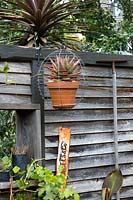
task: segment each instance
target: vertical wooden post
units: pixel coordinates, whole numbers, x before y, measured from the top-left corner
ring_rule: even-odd
[[[36,159],[42,158],[41,145],[41,133],[40,116],[40,110],[27,111],[23,110],[17,110],[16,115],[16,120],[17,124],[16,129],[16,143],[17,147],[21,149],[26,148],[27,150],[28,160],[30,161],[31,158]]]

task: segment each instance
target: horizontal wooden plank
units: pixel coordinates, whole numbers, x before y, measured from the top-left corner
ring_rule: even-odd
[[[96,87],[89,86],[83,87],[85,86],[80,86],[80,87],[77,91],[76,98],[80,98],[84,99],[82,98],[99,97],[97,98],[101,97],[102,98],[113,97],[113,91],[111,87],[100,87],[94,86]],[[133,87],[131,88],[117,88],[117,97],[120,98],[120,97],[122,98],[126,97],[130,98],[128,97],[133,97]],[[48,97],[50,97],[48,89],[45,87],[45,95],[46,101]]]
[[[115,159],[114,154],[105,154],[101,155],[94,155],[79,157],[70,158],[69,169],[80,169],[93,167],[106,166],[114,165],[115,163]],[[117,161],[121,164],[133,163],[133,152],[125,152],[123,153],[119,153],[119,161]],[[46,160],[46,167],[47,167],[52,170],[55,171],[56,161],[57,160]]]
[[[102,187],[103,179],[96,179],[94,180],[87,180],[80,182],[75,182],[68,184],[68,187],[71,188],[71,187],[73,188],[80,193],[87,192],[89,192],[100,191]],[[124,176],[123,183],[123,187],[132,186],[132,184],[133,176],[126,176],[125,178]]]
[[[132,67],[133,66],[132,64],[133,62],[132,55],[128,55],[112,54],[99,53],[89,52],[84,52],[76,51],[75,53],[82,59],[85,64],[90,63],[96,64],[96,61],[107,60],[116,60],[120,59],[123,60],[127,60],[129,61],[125,63],[121,63],[115,65],[117,66],[128,66],[128,65]]]
[[[98,78],[92,77],[88,77],[86,78],[82,79],[84,80],[80,80],[80,88],[83,89],[88,89],[90,87],[95,87],[93,88],[101,87],[106,88],[112,90],[112,88],[113,82],[111,78],[106,78],[102,77]],[[122,88],[132,88],[133,86],[133,79],[129,79],[128,78],[124,79],[117,79],[117,87],[120,91],[121,89]],[[45,88],[47,87],[46,85],[47,81],[43,82],[45,83]]]
[[[97,192],[99,191],[94,191],[96,192],[91,192],[81,193],[80,196],[81,200],[100,200],[101,198],[101,191]],[[120,191],[120,198],[123,200],[132,200],[133,194],[133,190],[132,186],[128,187],[123,187]],[[113,195],[112,200],[116,200],[116,195]]]
[[[115,149],[114,148],[114,143],[104,143],[98,144],[80,145],[80,147],[78,143],[77,142],[77,146],[70,146],[70,149],[69,158],[78,157],[76,158],[83,156],[94,155],[103,154],[114,153]],[[132,141],[124,142],[120,142],[118,146],[118,151],[121,152],[133,152],[133,139]],[[45,148],[45,157],[47,160],[56,159],[57,159],[58,152],[58,148],[56,148],[50,147],[52,148]],[[100,138],[100,135],[99,136]]]
[[[113,80],[111,79],[113,78],[107,78],[101,77],[103,78],[99,77],[101,78],[95,77],[83,77],[83,81],[81,78],[80,82],[80,86],[85,87],[92,86],[96,87],[94,86],[101,87],[112,87]],[[124,87],[131,88],[133,87],[133,79],[127,79],[129,78],[123,79],[125,78],[121,79],[123,78],[117,78],[117,87],[119,88],[123,87],[122,88]]]
[[[30,47],[12,46],[8,46],[2,45],[0,47],[0,52],[1,58],[6,59],[19,59],[24,60],[35,59],[36,56],[37,58],[38,49],[33,47],[32,48]],[[92,63],[96,64],[97,59],[98,60],[118,59],[131,60],[126,63],[122,64],[116,64],[118,65],[127,66],[131,66],[132,68],[132,55],[122,55],[98,53],[90,52],[87,53],[87,52],[74,51],[74,53],[80,57],[84,62],[85,64],[88,63]],[[40,55],[42,60],[44,60],[44,58],[54,51],[53,49],[42,47],[40,50],[41,55]]]
[[[6,81],[6,75],[4,73],[0,73],[0,83],[2,84],[6,84],[7,81],[12,83],[13,84],[17,84],[15,85],[19,84],[26,85],[31,85],[31,78],[30,74],[13,74],[11,73],[10,75],[9,73]]]
[[[22,104],[20,103],[25,104],[26,104],[30,103],[31,105],[31,97],[30,96],[18,95],[12,95],[4,94],[0,94],[0,102],[1,104],[6,103],[10,103],[15,104],[13,103],[18,104]]]
[[[105,132],[101,133],[101,132],[99,133],[92,133],[75,135],[76,134],[71,134],[71,146],[84,145],[93,144],[97,144],[112,143],[114,140],[114,133],[112,132]],[[133,141],[133,131],[124,131],[122,132],[118,132],[118,140],[119,142],[130,141],[128,142]],[[46,136],[45,139],[45,147],[47,148],[52,147],[50,148],[58,147],[58,143],[59,137],[57,136]]]
[[[20,62],[21,61],[25,61],[23,62],[35,59],[37,59],[37,56],[40,51],[40,55],[41,61],[43,61],[45,57],[49,55],[52,51],[53,53],[53,49],[44,47],[38,48],[34,47],[18,46],[1,45],[0,48],[0,53],[1,59],[8,60],[12,61],[10,60],[16,61],[16,60]]]
[[[111,120],[107,120],[109,121],[90,121],[86,122],[82,121],[80,123],[75,121],[76,122],[70,121],[72,122],[65,122],[51,123],[47,124],[45,121],[45,136],[58,136],[58,130],[60,126],[71,128],[71,132],[73,135],[77,135],[81,134],[81,138],[82,138],[82,134],[95,133],[104,133],[108,132],[108,133],[113,131],[113,121]],[[124,119],[126,120],[119,120],[118,123],[118,131],[132,131],[133,129],[133,120],[128,120]]]
[[[78,89],[77,92],[76,98],[77,97],[83,98],[92,97],[113,97],[112,88],[106,87],[102,88],[104,87],[92,87],[88,86],[87,88],[83,88],[83,87]],[[133,97],[133,88],[117,88],[117,97]]]
[[[51,110],[51,111],[46,113],[45,120],[46,123],[65,122],[69,122],[80,121],[78,122],[87,121],[95,121],[100,120],[98,121],[107,120],[112,120],[113,118],[113,113],[112,109],[100,110],[101,109],[93,110],[95,109],[90,110],[91,109],[87,110],[77,110],[79,111],[71,110],[66,110],[68,111],[60,110]],[[133,109],[131,108],[129,109],[118,109],[118,120],[121,119],[133,119]]]
[[[0,104],[0,109],[3,110],[39,110],[40,109],[40,105],[38,104],[21,104],[23,103],[19,104],[17,104],[13,103],[15,104],[11,103],[2,103],[4,104]]]
[[[68,182],[78,181],[87,180],[103,178],[107,176],[107,174],[114,170],[114,166],[103,166],[101,167],[96,167],[80,169],[69,170],[69,175]],[[123,164],[125,165],[120,165],[120,169],[121,169],[123,175],[125,176],[129,175],[133,175],[133,164]]]
[[[102,108],[100,109],[106,108],[104,109],[109,108],[113,108],[113,101],[112,97],[110,98],[97,98],[90,97],[86,98],[82,98],[78,99],[77,97],[76,101],[76,105],[72,109],[93,109]],[[118,98],[117,100],[118,108],[133,108],[133,99],[131,98]],[[51,99],[49,99],[47,98],[44,103],[45,103],[45,110],[54,110],[54,107],[53,109]]]
[[[108,67],[110,66],[105,66],[91,65],[87,65],[81,68],[80,81],[81,79],[81,86],[84,83],[86,85],[90,85],[95,86],[93,85],[104,86],[112,86],[112,68]],[[123,81],[124,82],[128,85],[132,84],[132,79],[133,77],[132,72],[132,68],[128,68],[127,66],[126,70],[122,67],[123,68],[119,67],[120,68],[116,68],[116,71],[117,85],[121,87],[123,85]],[[41,68],[41,72],[43,72],[45,81],[47,81],[47,75],[49,74],[49,70],[45,68]],[[82,84],[82,80],[84,80],[84,81]],[[133,67],[133,62],[132,65]]]
[[[0,94],[13,94],[18,95],[16,94],[27,95],[32,95],[31,91],[31,87],[29,86],[21,85],[17,85],[5,84],[7,85],[4,84],[2,85],[0,85]]]
[[[108,66],[101,66],[88,65],[82,68],[81,76],[85,77],[89,76],[87,77],[103,77],[106,78],[104,77],[108,78],[106,77],[111,78],[112,76],[112,68]],[[117,68],[116,69],[117,78],[133,78],[132,70],[132,66],[131,68],[125,67],[127,68],[119,67]]]
[[[8,73],[17,73],[20,74],[18,73],[27,74],[31,74],[31,64],[28,62],[7,62],[9,67]],[[3,70],[5,62],[0,62],[0,70]]]
[[[7,193],[7,189],[10,189],[10,182],[0,182],[0,191],[1,189],[0,193],[2,190],[6,190]],[[30,186],[36,186],[36,184],[34,180],[30,180]],[[18,185],[17,184],[13,182],[12,188],[15,189],[19,188],[18,187]],[[1,198],[0,197],[0,199],[1,199]]]

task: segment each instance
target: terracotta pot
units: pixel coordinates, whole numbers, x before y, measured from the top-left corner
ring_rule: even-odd
[[[52,101],[52,103],[53,107],[58,108],[72,108],[75,104],[75,98],[77,89],[79,86],[79,81],[54,81],[52,82],[48,81],[47,84]]]

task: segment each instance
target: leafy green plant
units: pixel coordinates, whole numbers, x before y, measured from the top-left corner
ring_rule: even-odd
[[[0,158],[4,157],[5,156],[9,156],[10,158],[10,150],[13,145],[15,145],[16,141],[16,137],[15,124],[15,111],[3,110],[1,110],[0,113]]]
[[[12,24],[10,25],[12,33],[13,32],[19,32],[23,33],[23,35],[20,40],[17,33],[16,35],[20,45],[24,45],[37,46],[46,44],[48,40],[50,43],[54,43],[58,45],[62,42],[63,33],[65,29],[65,27],[71,26],[71,22],[67,22],[67,18],[79,12],[76,8],[77,7],[79,3],[75,1],[62,1],[54,0],[56,1],[50,0],[22,0],[24,1],[18,0],[11,1],[9,0],[5,0],[6,6],[2,3],[2,7],[0,10],[0,18],[1,22],[4,22],[3,26],[4,28],[5,23]],[[86,4],[90,5],[94,0],[89,0]],[[14,22],[17,27],[17,29],[15,29]],[[73,30],[70,31],[73,32]],[[15,33],[14,36],[15,37]],[[15,42],[15,38],[14,39]]]
[[[52,65],[46,65],[46,67],[50,72],[49,76],[48,74],[48,79],[53,80],[77,80],[79,77],[81,72],[80,61],[81,60],[75,60],[75,57],[71,58],[70,57],[66,55],[67,56],[63,57],[57,56],[55,60],[51,59],[50,58],[51,64]]]
[[[11,157],[5,156],[1,158],[0,161],[0,168],[4,170],[10,169],[11,167]]]
[[[6,77],[6,84],[8,81],[8,76],[9,66],[7,62],[5,62],[4,67],[1,71],[0,69],[0,73],[5,73]]]
[[[34,180],[37,188],[36,191],[30,191],[36,194],[38,197],[38,199],[49,200],[64,200],[71,199],[78,200],[80,199],[78,194],[72,190],[70,189],[64,188],[64,190],[62,190],[62,185],[63,187],[64,183],[66,177],[62,174],[58,175],[54,175],[52,171],[38,164],[38,160],[34,160],[29,166],[28,164],[27,170],[26,177],[15,181],[15,185],[16,183],[19,189],[19,192],[28,190],[29,192],[30,182],[31,184],[30,180]],[[19,168],[14,168],[14,172],[19,173]]]
[[[121,173],[120,169],[115,169],[115,170],[108,174],[105,179],[102,186],[102,200],[111,200],[111,198],[113,194],[118,192],[120,189],[122,185],[123,179],[122,173]]]

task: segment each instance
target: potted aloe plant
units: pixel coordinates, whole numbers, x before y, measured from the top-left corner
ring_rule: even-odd
[[[47,87],[49,88],[49,92],[52,100],[52,104],[54,108],[72,108],[75,104],[75,98],[77,89],[79,86],[80,75],[81,73],[80,59],[76,59],[76,57],[74,57],[72,58],[67,55],[65,56],[56,56],[56,58],[54,59],[50,59],[50,64],[48,64],[45,66],[48,70],[49,72],[47,75],[48,80],[47,81]]]

